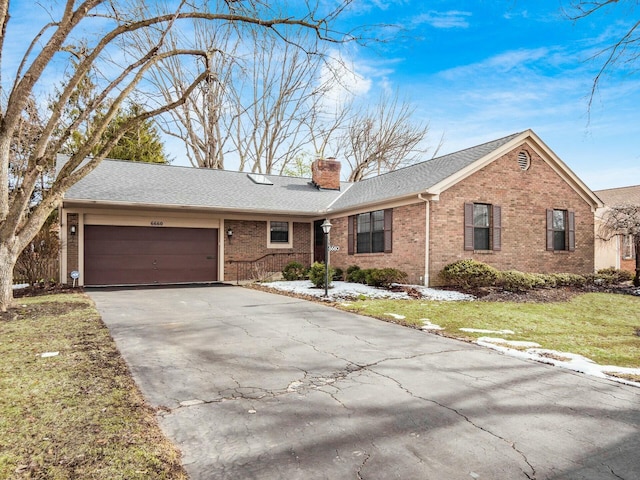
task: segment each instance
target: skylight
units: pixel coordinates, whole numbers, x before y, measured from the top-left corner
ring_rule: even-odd
[[[254,182],[254,183],[264,185],[273,185],[273,184],[265,175],[261,174],[250,173],[246,175]]]

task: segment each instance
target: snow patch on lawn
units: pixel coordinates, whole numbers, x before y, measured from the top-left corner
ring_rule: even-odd
[[[540,344],[535,342],[521,341],[506,340],[506,339],[490,337],[480,337],[477,341],[478,345],[488,346],[492,346],[496,344],[503,345],[507,345],[508,347],[521,348],[529,348],[540,347]]]
[[[402,320],[406,319],[406,316],[398,314],[392,313],[384,313],[384,315],[389,316],[393,318],[398,320]]]
[[[430,319],[424,318],[420,319],[420,321],[424,323],[421,327],[422,330],[443,330],[444,328],[436,324],[431,323]]]
[[[472,333],[500,334],[509,335],[515,334],[515,332],[511,330],[488,330],[484,329],[464,328],[459,328],[460,332],[461,331]]]
[[[606,365],[600,365],[585,357],[577,354],[556,351],[547,349],[536,348],[540,346],[534,342],[516,342],[497,338],[485,337],[481,337],[475,342],[479,345],[490,348],[513,357],[535,361],[548,364],[593,376],[600,378],[604,378],[625,384],[635,386],[640,386],[640,383],[627,380],[609,375],[606,373],[612,373],[632,375],[640,375],[640,368],[630,368]],[[527,343],[533,346],[524,350],[518,350],[510,347],[527,347]]]
[[[362,297],[369,299],[409,299],[411,298],[405,291],[392,291],[385,289],[377,288],[362,284],[338,281],[333,281],[328,291],[329,300],[339,300],[352,299]],[[281,291],[312,296],[320,298],[324,297],[325,290],[320,288],[315,288],[311,282],[307,280],[301,280],[299,281],[276,281],[263,284],[263,286]],[[412,285],[407,286],[417,291],[426,299],[438,301],[465,301],[474,300],[473,296],[454,291],[442,290]]]

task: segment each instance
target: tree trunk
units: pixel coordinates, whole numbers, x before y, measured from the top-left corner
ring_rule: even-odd
[[[6,242],[0,242],[0,312],[6,312],[13,302],[13,270],[17,260],[19,252],[15,248],[11,249],[9,246],[16,242]]]

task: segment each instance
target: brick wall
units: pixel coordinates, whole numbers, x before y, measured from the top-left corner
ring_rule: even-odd
[[[419,284],[423,282],[425,263],[425,202],[399,207],[393,209],[393,253],[381,253],[348,255],[348,221],[347,217],[331,219],[333,226],[330,234],[332,245],[339,245],[340,251],[330,253],[330,264],[334,267],[339,267],[346,271],[348,266],[357,265],[363,268],[396,268],[408,273],[408,283]]]
[[[629,259],[621,258],[620,263],[620,268],[621,270],[625,270],[631,272],[635,274],[636,261],[635,258]]]
[[[594,217],[589,204],[581,197],[550,167],[531,149],[525,147],[516,149],[442,193],[439,201],[431,202],[430,213],[430,284],[437,286],[439,273],[445,265],[460,259],[473,258],[503,270],[515,269],[525,272],[547,272],[590,273],[594,268]],[[348,255],[347,217],[332,219],[331,244],[340,246],[340,250],[331,254],[331,265],[345,270],[349,265],[357,265],[363,268],[397,268],[408,273],[410,283],[422,283],[424,272],[425,232],[425,204],[421,202],[393,209],[393,253],[362,254]],[[464,250],[464,202],[488,203],[502,206],[502,247],[501,251],[477,252]],[[551,252],[546,250],[546,209],[565,209],[575,211],[576,251]],[[518,162],[518,152],[526,149],[531,159],[529,170],[523,171]]]
[[[430,277],[433,284],[437,284],[437,275],[446,264],[465,258],[472,258],[492,265],[501,270],[515,269],[526,272],[566,272],[583,274],[593,272],[594,266],[594,216],[589,205],[550,167],[531,149],[525,147],[516,149],[442,193],[439,201],[432,202],[430,218],[431,228],[430,254],[431,260]],[[496,204],[502,206],[502,250],[488,253],[481,253],[464,250],[464,218],[463,211],[465,202]],[[572,252],[551,252],[546,250],[546,209],[555,209],[575,210],[576,251]],[[531,157],[531,167],[524,172],[518,165],[518,153],[525,149]]]
[[[311,237],[312,223],[293,222],[292,243],[293,248],[267,248],[267,235],[268,221],[225,220],[224,226],[221,230],[221,235],[224,239],[225,256],[224,273],[224,281],[248,280],[254,278],[256,274],[261,273],[252,270],[280,271],[288,262],[294,260],[309,266],[311,256]],[[269,260],[265,259],[262,263],[252,266],[243,261],[252,261],[271,254],[284,254],[282,255],[270,256]],[[230,240],[226,234],[230,227],[234,233]]]

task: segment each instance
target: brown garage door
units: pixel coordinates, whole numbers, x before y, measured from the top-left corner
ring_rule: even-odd
[[[184,283],[217,281],[217,257],[218,229],[186,228],[107,226],[87,225],[84,229],[84,263],[85,285],[127,285]]]

